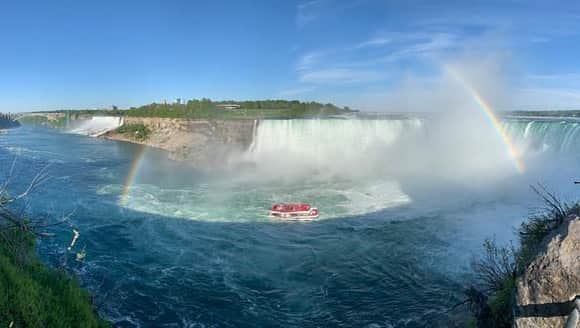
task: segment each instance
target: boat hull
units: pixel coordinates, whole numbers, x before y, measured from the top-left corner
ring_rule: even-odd
[[[289,220],[304,221],[308,221],[313,220],[318,218],[319,216],[318,210],[316,208],[312,208],[307,211],[270,211],[269,217],[273,218]]]

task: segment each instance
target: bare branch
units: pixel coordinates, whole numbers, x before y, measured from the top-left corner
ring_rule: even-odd
[[[17,157],[15,157],[12,163],[11,167],[7,176],[4,182],[0,188],[0,197],[2,197],[2,194],[6,193],[7,191],[8,186],[10,182],[14,172],[15,166],[17,159]]]
[[[38,172],[32,180],[28,187],[24,192],[17,196],[12,199],[14,200],[18,200],[25,197],[29,195],[31,191],[32,191],[40,185],[49,179],[49,175],[47,173],[48,168],[52,165],[49,163]]]

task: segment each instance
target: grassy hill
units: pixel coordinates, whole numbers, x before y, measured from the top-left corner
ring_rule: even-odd
[[[110,327],[108,323],[99,318],[94,309],[88,292],[80,287],[75,279],[69,276],[62,270],[53,269],[42,264],[37,258],[35,245],[38,234],[38,229],[28,218],[15,214],[8,206],[13,200],[4,189],[0,189],[0,326],[5,327]]]

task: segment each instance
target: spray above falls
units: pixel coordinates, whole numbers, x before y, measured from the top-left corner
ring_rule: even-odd
[[[93,116],[91,119],[82,121],[73,128],[69,130],[69,133],[80,134],[89,136],[93,137],[97,137],[102,135],[110,131],[114,130],[123,125],[124,120],[123,117],[109,116]]]

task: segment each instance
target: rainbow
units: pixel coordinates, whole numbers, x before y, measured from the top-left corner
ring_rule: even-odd
[[[516,169],[520,173],[525,173],[525,166],[520,152],[513,142],[491,107],[474,87],[464,79],[462,75],[450,66],[445,66],[447,72],[461,84],[469,93],[473,99],[483,111],[486,116],[501,138]]]
[[[122,206],[126,205],[129,197],[130,189],[139,170],[140,165],[144,156],[147,147],[143,145],[140,145],[138,150],[135,154],[131,163],[130,169],[128,174],[124,182],[122,193],[119,200],[119,204]]]

